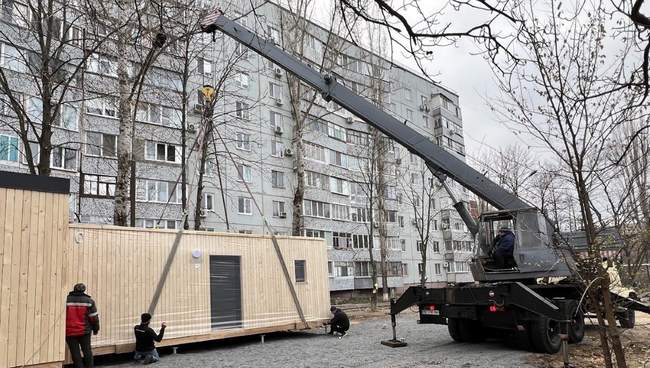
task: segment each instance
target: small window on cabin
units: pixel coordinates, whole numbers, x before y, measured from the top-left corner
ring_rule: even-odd
[[[295,269],[295,278],[296,282],[305,282],[305,273],[306,261],[304,260],[296,260],[294,261]]]

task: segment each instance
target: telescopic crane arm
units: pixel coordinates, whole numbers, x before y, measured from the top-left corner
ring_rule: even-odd
[[[323,75],[275,45],[273,41],[261,38],[244,27],[223,15],[222,11],[218,11],[205,17],[201,22],[202,30],[207,33],[219,31],[225,34],[291,73],[320,93],[327,102],[331,100],[405,147],[409,151],[423,159],[434,174],[438,172],[451,178],[498,209],[516,209],[531,208],[529,204],[502,188],[461,160],[434,143],[429,139],[385,112],[366,99],[356,94],[340,83],[330,74]]]

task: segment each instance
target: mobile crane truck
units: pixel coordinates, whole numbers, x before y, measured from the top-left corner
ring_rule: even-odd
[[[332,74],[322,74],[276,45],[273,40],[260,37],[224,15],[220,10],[201,19],[202,30],[207,33],[222,32],[294,75],[320,93],[326,101],[333,101],[400,144],[412,153],[423,159],[433,174],[440,180],[454,202],[454,207],[477,240],[470,268],[475,282],[436,288],[416,286],[410,287],[396,300],[391,300],[390,310],[393,338],[381,343],[393,347],[407,345],[396,337],[396,315],[416,304],[419,310],[419,324],[447,324],[450,336],[457,342],[478,342],[494,332],[508,332],[516,335],[518,340],[526,340],[536,352],[555,354],[569,342],[580,342],[584,335],[584,315],[591,307],[584,303],[584,287],[582,283],[572,281],[575,265],[570,254],[559,246],[560,238],[554,231],[554,227],[540,211],[499,186],[458,158],[338,82]],[[457,201],[445,180],[448,176],[495,207],[497,211],[482,214],[476,224],[462,201]],[[507,269],[495,268],[490,255],[494,248],[493,240],[499,227],[505,224],[513,230],[515,239],[514,252]],[[624,296],[612,293],[612,299],[617,307],[617,315],[622,327],[634,327],[634,310],[650,313],[650,307],[636,300],[633,295]],[[563,280],[555,283],[539,282],[549,278]]]

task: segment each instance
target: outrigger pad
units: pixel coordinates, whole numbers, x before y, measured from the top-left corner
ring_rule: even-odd
[[[381,344],[392,348],[404,347],[407,346],[407,343],[403,341],[399,340],[395,340],[391,339],[392,340],[385,340],[381,341]]]

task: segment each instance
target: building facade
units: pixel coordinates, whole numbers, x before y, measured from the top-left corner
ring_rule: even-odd
[[[192,228],[199,166],[197,143],[211,138],[201,198],[201,228],[207,231],[266,233],[261,211],[277,234],[291,234],[293,196],[296,188],[295,129],[286,74],[275,65],[218,34],[214,43],[208,38],[197,40],[196,56],[190,62],[164,52],[148,73],[136,113],[133,149],[136,166],[136,227],[179,228],[186,214]],[[367,123],[319,97],[301,103],[311,103],[305,125],[305,198],[303,202],[304,236],[325,238],[329,248],[330,287],[334,293],[370,289],[369,233],[380,225],[369,222],[368,175],[368,149],[372,144]],[[431,228],[426,271],[429,284],[471,281],[467,261],[471,254],[473,239],[449,201],[449,197],[426,170],[421,160],[390,140],[382,154],[386,162],[385,221],[389,282],[391,289],[419,283],[422,264],[417,226],[427,221]],[[52,175],[71,178],[70,212],[74,221],[88,223],[113,223],[118,125],[116,99],[117,87],[115,54],[109,49],[98,48],[86,63],[82,82],[76,82],[71,102],[64,104],[53,134]],[[344,41],[337,46],[336,62],[331,69],[340,81],[361,95],[373,96],[371,78],[381,78],[382,108],[464,160],[463,128],[458,95],[370,51]],[[25,147],[15,132],[15,114],[5,95],[0,126],[0,170],[26,172]],[[275,5],[266,4],[252,13],[243,5],[229,8],[242,24],[282,44],[282,20],[288,13]],[[220,90],[213,117],[216,134],[206,139],[202,134],[204,104],[197,90],[205,84],[217,85],[220,78],[231,69]],[[18,80],[31,70],[16,56],[26,53],[30,47],[3,42],[0,64],[8,78]],[[303,59],[317,62],[327,50],[328,30],[309,22]],[[20,92],[25,111],[36,121],[43,118],[37,90],[25,85]],[[412,200],[424,185],[437,188],[428,199],[431,210],[425,220],[419,220]],[[183,144],[188,148],[186,160],[188,204],[185,214],[182,209],[180,185]],[[2,29],[15,31],[30,25],[18,22],[15,16],[4,14]],[[379,260],[379,231],[374,231],[375,260]],[[184,62],[190,67],[190,79],[184,85],[182,75]],[[182,142],[180,126],[185,117],[187,140]],[[467,192],[458,186],[453,186],[461,198],[467,198]],[[190,91],[188,101],[181,101],[182,90]],[[137,54],[133,54],[133,69],[138,69]],[[32,151],[37,152],[38,144],[33,142]]]

